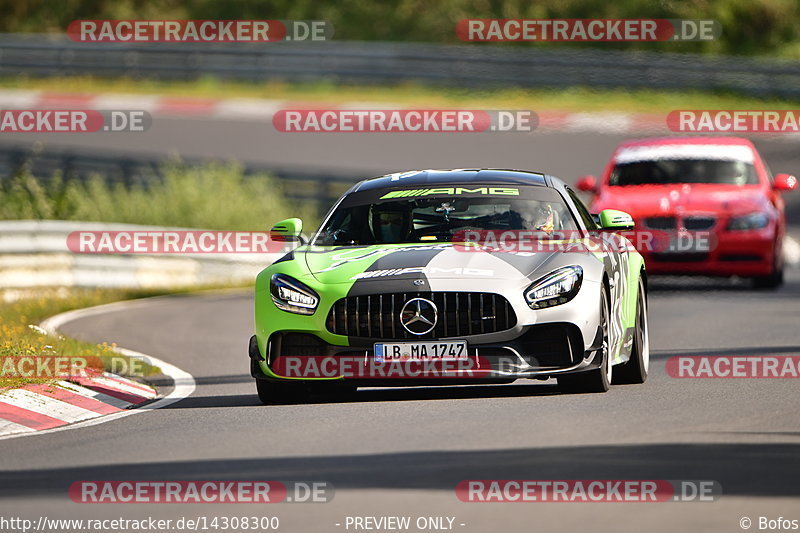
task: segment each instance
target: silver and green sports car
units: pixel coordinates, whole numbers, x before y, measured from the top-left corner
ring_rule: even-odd
[[[259,273],[255,288],[255,334],[250,341],[249,356],[260,399],[266,404],[303,401],[312,390],[346,393],[364,386],[442,385],[511,382],[519,378],[556,379],[560,388],[573,392],[606,392],[611,383],[644,383],[649,362],[645,263],[624,234],[633,227],[631,216],[611,209],[592,216],[571,188],[553,176],[517,170],[463,169],[411,171],[360,181],[339,199],[309,243],[303,237],[300,219],[285,219],[271,230],[276,239],[300,242],[299,246]]]

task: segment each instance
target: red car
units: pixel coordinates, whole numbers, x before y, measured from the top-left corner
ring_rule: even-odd
[[[784,203],[780,192],[796,189],[798,179],[788,174],[773,175],[749,140],[730,137],[691,137],[648,139],[628,141],[618,146],[599,180],[593,176],[585,176],[578,181],[577,188],[594,194],[590,209],[595,213],[608,208],[620,209],[633,215],[636,226],[635,245],[646,261],[648,273],[750,277],[757,288],[775,288],[783,283],[783,263],[782,244],[785,230]],[[647,235],[661,237],[649,240]]]

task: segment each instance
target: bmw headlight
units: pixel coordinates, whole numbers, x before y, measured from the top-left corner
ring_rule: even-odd
[[[753,230],[765,228],[769,223],[769,217],[766,213],[760,212],[756,212],[745,215],[733,217],[730,219],[727,230]]]
[[[288,276],[281,274],[274,274],[271,278],[270,290],[273,301],[278,308],[288,312],[299,314],[310,315],[314,313],[319,303],[319,296],[310,288],[296,280]]]
[[[542,309],[566,303],[575,297],[581,287],[583,275],[583,269],[579,266],[575,265],[561,268],[550,273],[533,283],[524,293],[525,300],[532,309]]]

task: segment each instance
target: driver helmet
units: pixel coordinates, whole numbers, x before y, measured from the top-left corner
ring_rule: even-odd
[[[523,229],[531,229],[537,231],[552,232],[556,227],[558,221],[557,216],[551,204],[542,202],[521,202],[513,206],[514,210],[518,212],[522,219]]]
[[[407,239],[410,232],[411,222],[409,207],[405,202],[392,202],[383,204],[374,204],[371,208],[371,214],[370,218],[371,228],[373,234],[380,243],[400,243]]]
[[[534,211],[533,226],[534,230],[543,231],[549,233],[555,229],[556,219],[556,215],[551,205],[549,204],[542,204]]]

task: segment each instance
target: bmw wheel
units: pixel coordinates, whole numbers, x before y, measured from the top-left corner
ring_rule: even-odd
[[[776,254],[772,263],[772,271],[770,274],[763,276],[757,276],[752,279],[752,284],[755,289],[776,289],[782,285],[784,281],[784,266],[780,256]]]

